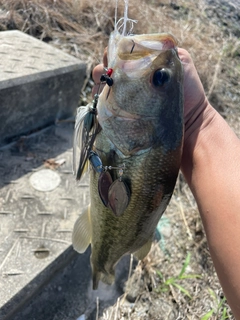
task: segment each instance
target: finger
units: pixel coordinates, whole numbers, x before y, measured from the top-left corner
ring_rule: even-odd
[[[108,48],[107,47],[104,49],[103,62],[104,67],[107,67],[108,66],[108,62],[107,53]]]
[[[191,56],[190,55],[188,51],[182,48],[178,48],[178,54],[180,58],[180,60],[184,63],[188,63],[192,62]]]
[[[103,64],[100,64],[95,67],[94,68],[92,72],[92,77],[95,83],[96,84],[100,83],[100,79],[101,75],[105,73],[104,67]]]
[[[92,77],[95,83],[95,84],[92,89],[92,96],[93,96],[97,93],[99,94],[102,90],[104,86],[105,85],[100,83],[100,78],[103,73],[105,73],[103,64],[99,64],[93,69],[92,73]]]
[[[107,46],[104,50],[103,59],[103,64],[100,64],[95,67],[92,72],[92,77],[95,83],[94,87],[92,89],[92,96],[93,96],[97,93],[99,94],[102,90],[105,84],[100,84],[100,79],[101,75],[105,73],[105,69],[103,68],[106,68],[108,64],[107,53]]]

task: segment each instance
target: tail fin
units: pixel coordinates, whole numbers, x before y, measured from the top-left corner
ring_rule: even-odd
[[[95,271],[97,270],[92,270],[92,274],[93,286],[93,290],[97,290],[100,278],[101,278],[101,272]]]
[[[112,285],[115,279],[115,275],[114,270],[110,273],[104,273],[97,270],[96,267],[92,267],[92,272],[93,286],[93,290],[96,290],[98,288],[99,280],[100,280],[104,283],[108,285]]]

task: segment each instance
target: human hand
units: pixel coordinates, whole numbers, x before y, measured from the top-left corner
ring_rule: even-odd
[[[96,93],[100,93],[102,90],[105,84],[104,85],[100,84],[100,80],[101,75],[105,73],[104,67],[105,69],[108,65],[107,52],[107,48],[105,48],[103,56],[103,62],[102,64],[98,64],[93,70],[92,75],[93,81],[94,79],[95,84],[92,90],[92,93],[93,97]],[[99,86],[100,85],[100,88]]]
[[[209,103],[205,94],[204,89],[195,67],[192,59],[189,53],[184,49],[178,47],[178,53],[184,69],[184,112],[185,134],[185,140],[196,130],[197,130],[203,121],[204,116],[203,115],[205,110],[209,107]]]

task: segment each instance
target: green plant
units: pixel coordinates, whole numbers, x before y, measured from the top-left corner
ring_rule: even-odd
[[[220,319],[222,320],[229,319],[229,317],[227,314],[227,307],[222,305],[226,302],[226,297],[220,298],[220,302],[219,299],[219,298],[212,289],[209,289],[209,292],[215,303],[215,307],[213,308],[207,313],[203,316],[202,316],[200,320],[207,320],[214,316],[217,318],[215,319]],[[221,310],[222,310],[222,314],[220,315]],[[221,319],[220,317],[221,315]]]
[[[160,285],[156,290],[158,292],[165,292],[169,291],[171,286],[173,286],[180,290],[181,292],[190,298],[191,298],[191,296],[188,290],[186,290],[183,286],[178,283],[181,281],[187,279],[192,279],[201,278],[201,276],[196,274],[185,274],[186,269],[190,262],[191,255],[189,252],[184,263],[180,272],[177,276],[173,276],[166,279],[165,279],[163,275],[159,270],[157,271],[156,271],[159,277],[163,282]]]

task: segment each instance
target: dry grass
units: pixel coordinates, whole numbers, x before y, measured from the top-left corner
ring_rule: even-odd
[[[223,6],[219,5],[211,6],[206,4],[205,0],[195,1],[180,0],[176,2],[167,0],[139,0],[130,2],[129,16],[138,21],[134,29],[135,33],[171,32],[179,39],[179,45],[189,50],[194,60],[207,93],[212,103],[226,116],[231,116],[232,111],[240,102],[240,96],[238,82],[240,71],[240,42],[236,34],[236,29],[239,22],[233,11],[232,15],[235,20],[228,13],[227,27],[220,24],[221,19],[214,16],[216,10],[224,11]],[[52,44],[85,61],[88,65],[88,78],[94,65],[101,61],[104,48],[107,44],[109,35],[114,26],[114,20],[115,0],[97,0],[93,1],[81,0],[0,0],[0,30],[17,29],[39,38]],[[119,1],[119,17],[123,11],[123,1]]]
[[[220,305],[222,292],[211,261],[203,229],[195,202],[187,186],[180,176],[175,193],[165,215],[165,226],[161,226],[162,239],[159,244],[155,245],[147,258],[138,265],[126,288],[126,293],[113,308],[105,311],[102,319],[135,319],[199,319],[212,310],[211,319],[221,319],[226,311],[226,319],[233,319],[226,302]],[[239,30],[240,12],[235,5],[233,0],[228,2],[228,6],[222,4],[223,0],[215,0],[214,5],[209,1],[181,0],[177,1],[161,0],[142,0],[134,1],[130,0],[129,17],[138,21],[134,29],[134,33],[171,32],[178,38],[180,46],[185,48],[191,53],[210,101],[222,114],[240,137],[240,119],[239,115],[240,107],[240,49]],[[90,76],[93,66],[101,61],[104,48],[107,44],[109,35],[114,26],[114,20],[115,0],[0,0],[0,30],[18,29],[53,45],[79,58],[87,63],[88,67],[86,86],[83,91],[83,100],[90,100],[92,81]],[[187,273],[201,274],[201,279],[197,278],[185,280],[180,284],[190,293],[191,299],[173,286],[169,286],[169,290],[165,291],[158,290],[166,280],[178,274],[187,255],[187,251],[191,253],[191,260],[186,270]],[[135,287],[137,294],[134,301],[129,303],[129,287]],[[157,276],[158,270],[163,274],[163,278]],[[119,17],[123,11],[123,5],[119,9]],[[163,318],[159,317],[164,314]]]

